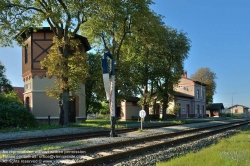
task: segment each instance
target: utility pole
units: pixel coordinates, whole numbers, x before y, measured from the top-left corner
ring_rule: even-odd
[[[113,55],[109,52],[105,52],[102,59],[102,64],[103,78],[106,95],[107,100],[109,100],[110,111],[110,115],[111,127],[110,137],[117,137],[117,135],[115,131],[116,118],[115,113],[115,81],[114,64],[114,59]],[[108,69],[108,59],[107,61],[108,56],[111,60],[111,69],[109,73]],[[109,76],[111,77],[109,80]]]
[[[204,106],[203,103],[205,94],[203,93],[202,84],[202,80],[205,75],[204,75],[202,76],[201,77],[201,82],[200,80],[201,86],[201,109],[200,107],[201,111],[200,111],[202,114],[202,118],[204,118],[204,108],[203,110]],[[204,96],[203,97],[203,95],[204,95]]]
[[[233,95],[237,92],[233,92],[235,93],[232,93],[232,108],[231,115],[233,115]]]

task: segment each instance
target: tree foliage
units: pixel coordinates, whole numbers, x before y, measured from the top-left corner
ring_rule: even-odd
[[[115,65],[116,86],[118,101],[134,95],[140,94],[142,97],[140,104],[145,107],[150,106],[150,100],[153,96],[157,96],[158,101],[164,102],[164,108],[166,108],[173,93],[173,84],[177,83],[183,72],[183,62],[187,57],[190,46],[190,42],[185,33],[181,32],[169,27],[166,27],[162,21],[162,17],[156,14],[149,9],[149,6],[153,1],[142,0],[137,1],[106,1],[92,3],[95,7],[90,19],[86,23],[82,31],[82,32],[100,52],[109,51],[114,55],[116,64]]]
[[[43,23],[47,23],[50,27],[55,37],[53,41],[55,45],[48,58],[44,60],[43,66],[48,69],[48,75],[56,75],[57,81],[54,85],[58,85],[60,88],[60,93],[62,97],[65,116],[64,123],[68,124],[68,113],[69,91],[77,89],[80,82],[82,82],[84,77],[86,77],[86,69],[84,63],[84,55],[80,54],[79,41],[77,40],[77,33],[82,25],[86,22],[88,10],[88,5],[91,1],[79,0],[9,0],[2,0],[0,3],[0,36],[1,40],[0,44],[4,46],[11,45],[13,40],[17,40],[21,45],[23,41],[21,37],[17,37],[17,34],[24,31],[28,32],[31,26],[34,30],[38,27],[43,25]],[[72,44],[75,49],[75,56],[71,52]],[[75,63],[79,57],[79,65]]]
[[[200,68],[193,74],[192,74],[190,78],[196,81],[198,81],[206,85],[206,103],[207,105],[213,103],[213,96],[216,92],[216,84],[215,79],[217,78],[215,73],[209,68]]]
[[[88,71],[88,66],[85,62],[84,56],[78,52],[74,56],[69,49],[73,47],[78,51],[79,42],[76,38],[78,30],[81,29],[81,34],[87,37],[94,48],[96,52],[101,52],[110,51],[115,60],[116,96],[117,102],[132,96],[140,94],[143,98],[142,106],[148,106],[153,95],[163,103],[164,110],[166,109],[173,93],[173,84],[177,83],[183,71],[183,62],[187,57],[190,46],[190,42],[184,33],[164,25],[161,17],[150,10],[149,5],[153,4],[152,0],[119,0],[115,1],[105,0],[86,1],[82,0],[63,0],[33,0],[29,1],[25,0],[5,0],[0,3],[2,11],[0,15],[1,22],[0,23],[0,37],[4,38],[3,45],[9,44],[17,32],[32,27],[36,27],[46,21],[53,31],[55,37],[53,41],[54,45],[48,57],[41,64],[48,69],[48,76],[58,76],[54,87],[60,87],[52,90],[57,97],[61,94],[64,105],[64,109],[68,110],[69,90],[75,91],[80,82],[86,78],[90,82],[85,85],[90,89],[85,92],[92,97],[87,102],[88,105],[102,99],[103,95],[99,88],[101,84],[94,85],[97,81],[100,73],[91,72],[91,68]],[[87,78],[89,72],[94,75]],[[93,65],[89,63],[92,67],[98,67],[99,65]],[[65,123],[67,123],[67,116],[65,116]],[[165,119],[166,112],[163,113]],[[92,60],[96,62],[98,59]],[[11,24],[15,25],[12,28]]]
[[[179,105],[174,105],[174,106],[170,111],[171,114],[177,115],[181,110],[181,106]]]
[[[149,106],[152,106],[152,98],[155,93],[154,88],[153,81],[158,73],[158,64],[157,64],[159,60],[156,54],[158,47],[156,46],[162,42],[159,41],[161,35],[160,30],[164,29],[164,24],[161,20],[161,16],[151,12],[147,16],[147,22],[139,26],[138,32],[132,34],[128,36],[128,40],[124,42],[123,48],[123,52],[127,54],[126,60],[130,66],[128,73],[130,77],[135,94],[139,94],[141,97],[139,103],[142,107],[143,110],[145,110],[147,115],[149,114],[149,109],[148,111]],[[146,120],[148,118],[146,115]]]
[[[125,42],[129,42],[129,35],[135,35],[142,26],[140,25],[146,23],[142,20],[146,20],[149,12],[150,14],[149,5],[153,2],[149,0],[127,1],[113,1],[105,0],[103,1],[94,1],[91,5],[91,15],[90,17],[82,29],[82,34],[88,38],[94,48],[100,52],[110,51],[110,53],[114,56],[115,62],[116,92],[116,97],[117,101],[122,100],[135,94],[136,89],[130,75],[131,67],[131,60],[128,59],[131,55],[126,52],[124,52],[123,45]]]
[[[168,104],[172,99],[175,93],[174,88],[174,84],[177,84],[184,70],[184,60],[187,59],[189,50],[190,48],[190,40],[187,38],[186,33],[180,32],[177,30],[170,27],[165,27],[165,33],[163,33],[162,38],[163,36],[163,41],[161,45],[159,45],[159,52],[156,53],[158,53],[159,61],[157,66],[159,67],[158,74],[154,80],[156,85],[157,98],[163,103],[162,105],[163,119],[166,119],[166,109],[168,108]]]
[[[1,61],[0,62],[0,93],[2,89],[5,93],[6,92],[13,90],[13,86],[12,88],[11,83],[7,78],[5,74],[6,70],[4,65],[3,65]]]
[[[54,82],[51,87],[46,88],[46,91],[48,95],[55,98],[59,98],[62,93],[63,88],[64,89],[68,89],[72,92],[74,92],[80,89],[80,83],[85,83],[85,80],[88,74],[88,64],[86,60],[86,54],[79,51],[75,51],[71,53],[68,53],[67,57],[62,56],[62,55],[58,48],[62,46],[65,47],[65,44],[63,40],[59,41],[55,36],[53,40],[54,45],[51,47],[50,52],[45,59],[41,61],[41,64],[42,68],[47,68],[47,73],[45,74],[49,77],[56,76],[57,79],[54,80]],[[75,48],[75,50],[79,49],[78,47],[81,43],[77,40],[72,40],[69,44],[71,48]],[[67,81],[66,81],[62,78],[67,78]]]
[[[16,92],[12,91],[11,91],[7,93],[4,92],[0,93],[0,127],[4,128],[5,127],[26,127],[33,126],[35,123],[35,119],[32,113],[27,110],[19,101],[18,103],[18,97]]]
[[[87,112],[91,112],[93,113],[100,112],[98,111],[103,108],[102,107],[101,101],[104,101],[105,93],[103,82],[102,74],[101,61],[101,55],[98,53],[92,54],[94,53],[89,53],[87,57],[87,61],[89,65],[89,75],[86,80],[85,89],[87,90],[85,90],[87,98],[86,99],[86,108]]]

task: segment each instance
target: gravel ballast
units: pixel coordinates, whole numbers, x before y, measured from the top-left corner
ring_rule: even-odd
[[[212,144],[216,142],[223,137],[229,136],[237,132],[237,130],[232,130],[227,132],[219,134],[195,141],[191,141],[187,143],[181,145],[165,148],[157,149],[153,151],[147,152],[140,156],[132,156],[125,162],[121,161],[117,161],[114,163],[104,164],[100,165],[115,165],[119,166],[138,165],[155,165],[159,161],[165,161],[177,156],[182,155],[188,153],[192,151],[197,151]],[[54,143],[50,145],[52,146],[58,145],[62,146],[62,150],[67,150],[76,148],[80,148],[97,145],[110,143],[119,141],[132,139],[154,135],[192,129],[197,128],[214,125],[217,125],[232,122],[237,120],[230,119],[232,120],[221,121],[217,121],[200,123],[187,124],[175,126],[166,127],[162,127],[157,129],[151,129],[143,130],[143,132],[138,131],[121,134],[119,134],[119,137],[103,137],[87,139],[68,142]],[[0,140],[9,139],[25,138],[28,136],[33,137],[37,137],[47,135],[58,135],[68,133],[74,133],[78,132],[79,133],[84,132],[97,131],[96,128],[59,128],[61,129],[56,129],[37,131],[29,131],[2,133],[0,135]],[[29,148],[12,148],[11,150],[19,151],[29,150]],[[36,151],[39,151],[39,146],[36,146]],[[76,144],[76,146],[68,146],[71,144]],[[84,141],[86,143],[80,143]]]
[[[208,147],[218,142],[220,139],[231,136],[239,132],[239,128],[234,130],[230,130],[226,132],[218,134],[201,139],[194,141],[190,141],[186,143],[180,145],[169,147],[164,147],[160,149],[156,149],[152,151],[143,153],[143,155],[134,156],[130,156],[127,161],[117,161],[113,163],[107,164],[98,164],[101,165],[105,165],[126,166],[146,166],[144,165],[151,166],[155,166],[157,162],[165,161],[169,161],[170,159],[184,155],[191,152],[195,152],[199,151],[204,148]]]

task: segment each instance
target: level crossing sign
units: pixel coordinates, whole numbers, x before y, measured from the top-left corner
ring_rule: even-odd
[[[139,115],[141,118],[145,118],[146,114],[145,110],[141,110],[139,113]]]

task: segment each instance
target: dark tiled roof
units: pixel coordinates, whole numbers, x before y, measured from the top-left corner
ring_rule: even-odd
[[[135,97],[131,97],[125,100],[128,102],[138,102],[140,99],[141,98]]]
[[[212,104],[211,104],[207,106],[206,107],[207,110],[215,110],[224,109],[224,107],[223,103],[214,103]]]
[[[183,93],[179,92],[175,92],[175,95],[173,96],[177,97],[181,97],[193,99],[194,97],[194,96]]]

